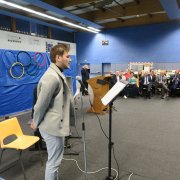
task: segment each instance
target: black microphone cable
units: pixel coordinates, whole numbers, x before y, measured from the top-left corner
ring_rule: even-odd
[[[98,119],[100,127],[104,135],[107,139],[108,141],[109,139],[109,138],[107,134],[105,132],[102,126],[101,120],[100,119],[98,115],[94,109],[92,103],[90,99],[90,96],[88,95],[90,105],[93,110],[95,114]]]
[[[88,95],[89,99],[89,102],[91,107],[94,111],[95,114],[98,119],[99,124],[102,131],[107,140],[109,140],[109,138],[105,132],[102,126],[101,120],[100,119],[98,115],[94,109],[92,103],[90,99],[90,95]],[[119,177],[119,171],[120,173],[119,169],[119,165],[117,159],[115,155],[114,148],[114,146],[111,148],[113,149],[113,156],[115,160],[118,170],[117,173],[118,171],[118,180],[120,180]],[[114,142],[113,144],[114,145]]]

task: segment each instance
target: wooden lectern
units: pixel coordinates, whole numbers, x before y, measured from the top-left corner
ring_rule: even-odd
[[[92,107],[86,111],[89,112],[103,113],[104,110],[108,110],[108,106],[104,106],[101,101],[101,100],[104,96],[109,90],[109,87],[110,83],[108,83],[110,78],[112,77],[111,75],[108,75],[104,76],[99,76],[92,78],[88,79],[87,81],[88,83],[91,87],[93,91],[94,98],[93,100]]]

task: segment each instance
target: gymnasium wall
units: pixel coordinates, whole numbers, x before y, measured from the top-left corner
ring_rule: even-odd
[[[154,62],[154,68],[161,68],[174,69],[175,67],[180,70],[180,22],[171,22],[169,23],[165,23],[133,27],[120,28],[103,31],[98,34],[93,34],[84,32],[76,33],[77,53],[77,59],[79,64],[89,63],[91,67],[92,66],[98,67],[96,66],[102,67],[102,63],[112,63],[112,68],[117,67],[121,69],[127,68],[129,62]],[[108,40],[110,44],[106,45],[102,45],[102,40]]]

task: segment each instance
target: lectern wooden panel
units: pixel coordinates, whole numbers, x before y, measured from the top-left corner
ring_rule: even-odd
[[[101,101],[102,97],[104,97],[104,96],[109,90],[109,85],[108,81],[111,76],[109,75],[107,76],[99,76],[92,78],[88,79],[87,81],[88,83],[91,87],[93,91],[94,98],[93,101],[92,106],[91,108],[87,110],[87,112],[91,112],[102,113],[103,111],[108,109],[108,106],[104,106]]]

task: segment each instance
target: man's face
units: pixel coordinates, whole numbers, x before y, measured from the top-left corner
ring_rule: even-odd
[[[121,74],[119,73],[121,72],[117,71],[115,72],[116,76],[119,76]]]
[[[57,59],[58,57],[57,63],[59,64],[57,64],[60,68],[65,69],[66,69],[70,68],[70,64],[71,60],[70,57],[69,52],[64,52],[64,54],[65,55],[61,56],[58,55]]]

